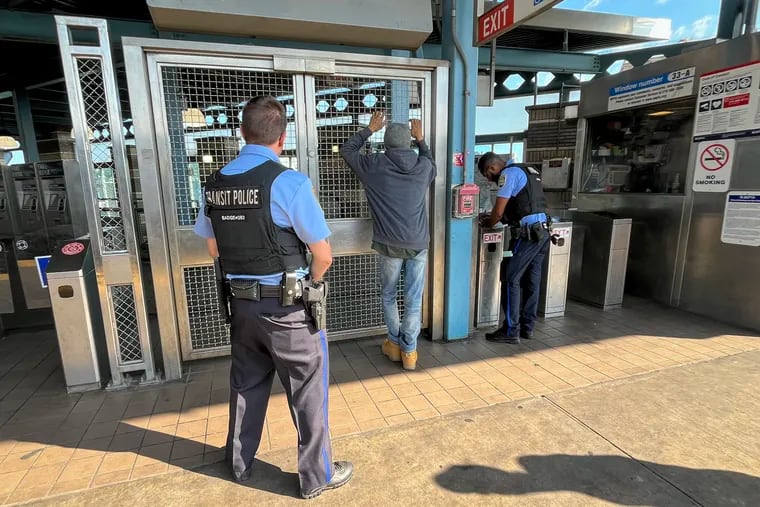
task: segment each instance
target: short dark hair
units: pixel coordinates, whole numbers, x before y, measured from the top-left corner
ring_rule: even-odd
[[[270,145],[276,143],[286,129],[287,123],[285,108],[277,99],[271,96],[257,96],[248,101],[242,112],[242,134],[247,144]]]
[[[488,152],[481,156],[478,162],[478,168],[480,173],[484,174],[486,167],[492,163],[496,161],[504,161],[500,156],[493,152]]]

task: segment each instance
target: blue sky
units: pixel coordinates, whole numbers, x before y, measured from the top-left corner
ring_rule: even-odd
[[[717,29],[717,20],[720,8],[720,0],[565,0],[556,7],[642,17],[667,18],[672,20],[672,42],[686,39],[695,40],[711,38],[715,36]],[[506,132],[519,132],[527,128],[527,115],[524,110],[524,106],[532,104],[532,98],[498,100],[493,108],[478,108],[477,125],[476,130],[478,134],[492,134]],[[612,51],[622,51],[623,47]]]

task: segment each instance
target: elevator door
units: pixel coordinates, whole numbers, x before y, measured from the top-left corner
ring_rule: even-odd
[[[331,340],[381,333],[383,323],[376,255],[371,249],[372,224],[362,186],[340,157],[339,148],[346,139],[367,124],[373,111],[385,110],[390,120],[404,122],[420,115],[420,82],[345,76],[313,76],[274,72],[266,67],[266,62],[237,62],[233,65],[158,64],[154,69],[152,79],[159,83],[159,95],[153,98],[158,142],[164,209],[169,245],[179,335],[184,360],[222,355],[229,352],[229,331],[219,314],[213,267],[204,241],[192,231],[199,211],[201,188],[207,176],[236,157],[243,144],[239,134],[241,110],[249,98],[263,94],[275,96],[285,107],[288,120],[286,145],[280,158],[284,165],[308,174],[314,185],[332,232],[331,242],[336,259],[327,277],[331,288],[328,303],[328,334]],[[381,130],[365,145],[365,152],[383,150]]]

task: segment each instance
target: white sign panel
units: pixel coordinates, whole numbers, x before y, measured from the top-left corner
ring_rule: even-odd
[[[740,66],[702,75],[700,79],[696,109],[694,137],[695,141],[733,137],[742,137],[760,134],[760,94],[758,93],[760,85],[760,62],[754,62]]]
[[[608,111],[612,111],[631,108],[690,96],[693,92],[696,67],[692,67],[662,74],[616,86],[609,90]]]
[[[760,246],[760,192],[744,191],[737,191],[728,193],[725,207],[721,238],[723,243],[751,246]]]
[[[726,192],[729,188],[735,152],[735,139],[716,141],[704,141],[698,145],[698,154],[695,166],[693,187],[694,192]]]

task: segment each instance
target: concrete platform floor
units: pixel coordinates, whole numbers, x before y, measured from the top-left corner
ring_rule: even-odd
[[[514,455],[508,449],[527,435],[551,442],[555,435],[545,435],[543,419],[537,415],[522,419],[513,413],[498,415],[493,425],[474,426],[460,422],[463,434],[446,433],[439,425],[447,414],[569,392],[578,388],[760,349],[758,336],[698,317],[630,298],[622,310],[606,312],[571,303],[566,317],[541,322],[534,339],[519,346],[487,343],[480,335],[461,343],[420,343],[420,368],[415,372],[403,372],[380,354],[378,339],[331,344],[330,422],[333,438],[367,434],[381,428],[400,429],[399,443],[410,422],[423,421],[420,440],[434,452],[445,452],[452,443],[465,442],[468,448],[477,449],[470,433],[500,456],[543,456],[551,453],[572,455],[576,451],[536,447]],[[49,333],[22,333],[0,340],[0,503],[24,502],[157,476],[170,485],[178,472],[202,469],[221,460],[227,424],[228,359],[189,363],[184,381],[121,391],[66,395],[54,336]],[[266,460],[285,449],[284,467],[293,465],[296,437],[281,387],[275,386],[268,411],[266,429],[260,452]],[[366,457],[346,446],[345,451],[364,466],[377,469],[372,477],[402,477],[396,487],[406,483],[404,467],[382,465],[389,447],[384,443],[375,451],[378,464],[373,464],[371,446]],[[455,470],[454,476],[468,471],[477,478],[491,472],[469,468]],[[445,466],[481,466],[477,459],[469,463],[447,460]],[[546,398],[523,405],[518,415],[530,407],[548,403]],[[293,484],[287,482],[277,490],[287,495],[294,493]],[[264,476],[279,477],[272,468],[262,464]],[[405,456],[408,450],[400,444],[391,453]],[[519,440],[493,441],[497,435]],[[721,435],[716,433],[708,442],[720,442]],[[596,410],[612,410],[602,401]],[[660,426],[653,422],[652,431],[659,436]],[[340,451],[351,439],[335,444]],[[219,468],[208,473],[225,477]],[[222,489],[231,485],[219,480]]]
[[[507,403],[339,439],[334,444],[336,456],[353,460],[357,466],[354,481],[313,501],[313,505],[409,505],[416,501],[431,505],[551,505],[574,506],[610,505],[687,506],[760,506],[760,361],[757,351],[533,399]],[[240,504],[273,506],[299,504],[294,450],[263,453],[248,486],[228,482],[221,464],[117,485],[45,500],[36,505],[79,506],[119,505],[183,505]]]

